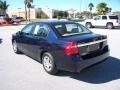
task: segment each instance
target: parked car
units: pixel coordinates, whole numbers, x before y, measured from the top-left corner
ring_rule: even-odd
[[[12,20],[17,23],[22,22],[20,21],[24,21],[24,18],[22,17],[12,17]]]
[[[82,25],[79,24],[74,22],[66,21],[47,21],[45,22],[39,22],[31,23],[26,26],[20,31],[12,35],[12,41],[13,49],[15,53],[23,53],[37,60],[42,63],[44,68],[47,73],[52,74],[56,74],[58,70],[64,70],[74,72],[79,72],[83,69],[94,64],[98,63],[107,59],[109,55],[109,48],[107,42],[107,37],[103,35],[101,35],[95,34]]]
[[[85,26],[89,28],[99,26],[103,26],[109,28],[107,29],[111,29],[115,27],[119,27],[120,25],[120,21],[118,20],[118,16],[112,15],[99,15],[94,17],[92,18],[94,19],[91,19],[85,20]]]
[[[0,45],[2,43],[2,39],[0,37]]]
[[[0,17],[0,25],[11,24],[13,24],[13,22],[11,18],[5,17]]]

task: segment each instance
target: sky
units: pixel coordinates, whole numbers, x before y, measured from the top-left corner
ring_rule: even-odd
[[[112,8],[113,13],[115,11],[120,11],[120,0],[32,0],[34,1],[33,4],[34,5],[36,5],[34,6],[40,8],[47,7],[53,9],[64,10],[68,10],[72,8],[78,11],[83,11],[87,10],[88,12],[89,8],[88,10],[88,5],[89,3],[93,3],[94,5],[93,12],[97,11],[96,10],[96,7],[98,3],[103,2],[107,3],[107,6],[111,8]],[[3,0],[8,2],[7,3],[11,6],[9,6],[9,10],[17,10],[19,8],[24,8],[24,0]]]

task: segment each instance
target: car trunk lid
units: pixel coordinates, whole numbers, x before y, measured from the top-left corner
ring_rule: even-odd
[[[107,37],[103,35],[94,34],[92,33],[93,34],[88,34],[80,35],[76,36],[66,37],[63,39],[71,42],[75,42],[77,45],[77,49],[78,47],[79,54],[84,55],[85,55],[89,53],[97,50],[101,48],[102,48],[103,44],[106,40]]]

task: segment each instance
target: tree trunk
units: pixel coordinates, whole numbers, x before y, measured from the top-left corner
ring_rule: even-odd
[[[27,7],[25,3],[25,18],[27,22]]]
[[[29,22],[30,20],[30,7],[29,9]]]
[[[90,20],[92,17],[92,11],[90,11]]]

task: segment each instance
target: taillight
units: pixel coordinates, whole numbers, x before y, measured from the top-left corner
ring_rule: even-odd
[[[68,55],[78,54],[79,52],[77,46],[75,42],[69,42],[65,47],[65,54]]]

